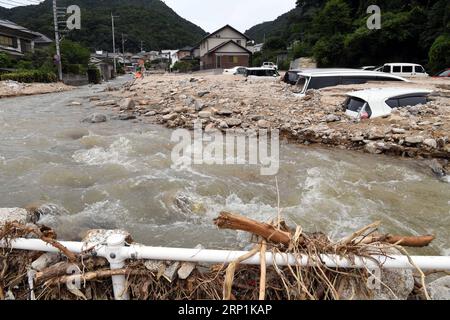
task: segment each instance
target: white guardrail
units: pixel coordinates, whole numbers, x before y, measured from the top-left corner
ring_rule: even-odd
[[[125,246],[125,235],[116,234],[108,237],[106,243],[87,248],[83,242],[58,242],[70,251],[77,254],[84,253],[106,258],[110,264],[111,270],[122,269],[125,265],[125,261],[129,259],[140,260],[175,261],[184,262],[217,264],[230,263],[249,252],[243,251],[168,248],[136,245]],[[372,256],[371,259],[360,257],[356,257],[351,260],[335,255],[321,255],[321,262],[330,268],[377,269],[381,267],[385,269],[412,269],[419,268],[423,270],[450,270],[450,256],[400,256]],[[0,240],[0,247],[22,250],[56,253],[61,252],[56,248],[39,239],[16,239],[7,243]],[[305,255],[298,256],[291,254],[275,254],[267,252],[265,256],[267,265],[275,264],[279,266],[295,265],[306,266],[313,266],[315,262]],[[128,300],[129,296],[126,289],[126,281],[125,276],[112,276],[115,300]],[[241,264],[259,265],[262,258],[260,254],[255,255]]]

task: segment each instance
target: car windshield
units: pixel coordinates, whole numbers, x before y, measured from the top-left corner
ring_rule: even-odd
[[[346,109],[350,111],[352,111],[358,113],[360,112],[366,103],[367,102],[362,99],[354,97],[349,97],[346,102],[345,105]]]
[[[438,75],[441,77],[449,77],[450,75],[450,70],[448,70],[443,72],[442,72]]]
[[[298,86],[300,92],[304,92],[306,88],[305,89],[307,82],[308,78],[303,76],[299,76],[299,78],[297,82],[297,86]]]

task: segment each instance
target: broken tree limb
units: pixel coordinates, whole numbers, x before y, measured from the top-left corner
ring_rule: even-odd
[[[431,235],[421,236],[410,236],[410,237],[390,235],[374,235],[364,239],[359,243],[364,244],[370,244],[376,242],[382,242],[405,247],[425,247],[431,244],[431,243],[436,237]]]
[[[287,232],[276,229],[274,226],[266,223],[262,223],[239,215],[227,212],[221,212],[219,217],[214,220],[215,224],[221,229],[225,229],[238,230],[245,231],[257,235],[272,243],[282,244],[289,247],[291,240],[291,234]]]
[[[144,270],[118,269],[116,270],[103,270],[77,275],[68,275],[49,280],[44,284],[52,286],[53,285],[70,283],[74,281],[79,279],[82,281],[90,281],[98,279],[109,278],[113,276],[121,275],[128,276],[132,275],[139,276],[149,276],[153,275],[148,271]]]

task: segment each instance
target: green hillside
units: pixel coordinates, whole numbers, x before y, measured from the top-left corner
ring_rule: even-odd
[[[174,49],[192,44],[201,39],[205,32],[201,28],[182,18],[160,0],[58,0],[58,6],[67,6],[75,3],[80,6],[82,13],[82,30],[72,32],[66,37],[72,40],[80,42],[91,49],[106,50],[112,51],[111,20],[111,12],[118,17],[115,22],[116,26],[117,47],[121,49],[121,33],[126,34],[126,51],[139,51],[142,40],[144,44],[144,50]],[[0,12],[0,18],[8,19],[33,30],[52,36],[53,32],[52,1],[48,0],[38,5],[18,7],[9,10],[2,8]]]
[[[298,0],[296,8],[273,21],[257,25],[245,32],[258,42],[262,42],[265,37],[269,44],[267,48],[268,56],[261,58],[263,60],[270,59],[282,43],[284,48],[293,45],[293,49],[290,53],[291,59],[303,56],[314,56],[318,61],[320,66],[347,66],[378,65],[388,62],[398,61],[422,63],[435,71],[441,68],[450,67],[450,2],[445,0]],[[366,25],[369,15],[365,12],[371,4],[376,4],[381,8],[382,18],[382,30],[369,30]]]

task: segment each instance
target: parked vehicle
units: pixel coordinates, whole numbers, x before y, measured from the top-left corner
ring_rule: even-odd
[[[442,71],[436,74],[434,77],[450,77],[450,68],[447,69]]]
[[[271,78],[280,76],[277,70],[272,68],[248,68],[247,67],[245,76],[247,77],[251,76],[260,77],[271,77]]]
[[[245,75],[247,67],[238,66],[230,69],[224,69],[223,74],[226,75]]]
[[[379,67],[377,66],[364,66],[360,68],[362,70],[373,71]]]
[[[264,62],[262,66],[262,68],[272,68],[278,70],[278,66],[272,62]]]
[[[299,89],[299,93],[303,95],[307,90],[314,89],[320,89],[340,85],[363,84],[372,81],[402,81],[407,82],[409,81],[401,77],[380,72],[369,71],[353,69],[310,69],[298,73],[299,78],[296,85]]]
[[[391,114],[392,110],[396,108],[400,108],[410,106],[414,106],[420,104],[426,104],[428,101],[428,96],[432,91],[424,89],[400,88],[381,88],[377,89],[371,89],[353,92],[347,94],[348,97],[344,105],[347,115],[354,118],[363,119],[373,118],[385,116]]]
[[[404,77],[427,77],[429,76],[421,65],[417,64],[407,63],[390,63],[384,65],[382,71],[386,73],[390,73],[396,75]]]

